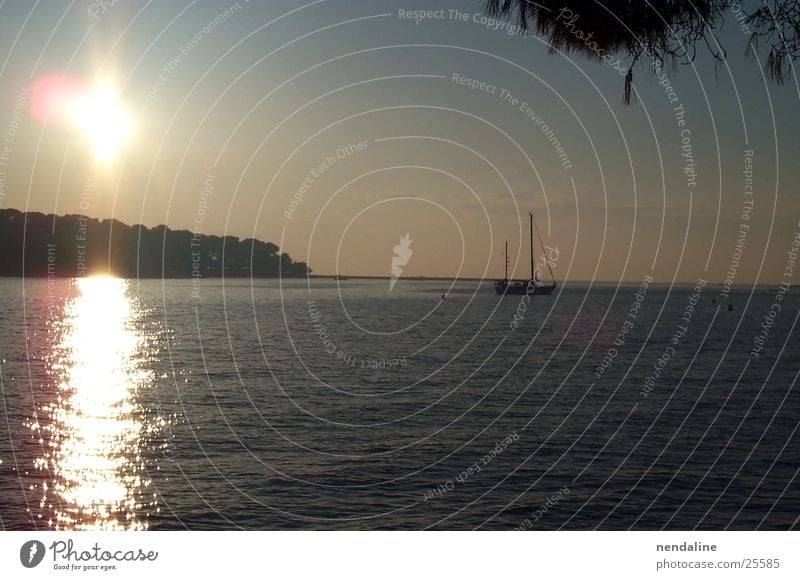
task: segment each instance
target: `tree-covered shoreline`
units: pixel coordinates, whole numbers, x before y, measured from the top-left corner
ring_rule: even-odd
[[[73,214],[62,216],[32,212],[22,212],[15,209],[1,209],[0,215],[0,276],[50,277],[72,277],[85,275],[106,274],[132,278],[249,277],[269,278],[276,277],[305,277],[311,271],[304,262],[294,262],[288,254],[280,252],[275,244],[254,239],[241,239],[237,237],[196,234],[186,230],[173,230],[164,225],[149,228],[142,225],[128,225],[113,219],[100,220]]]

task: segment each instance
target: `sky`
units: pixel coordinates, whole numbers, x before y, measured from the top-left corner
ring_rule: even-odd
[[[720,282],[774,284],[784,281],[789,249],[800,228],[798,83],[794,72],[783,86],[765,79],[762,68],[765,54],[748,51],[748,37],[731,16],[717,36],[728,57],[718,63],[701,47],[693,64],[666,69],[663,78],[645,64],[634,68],[635,102],[622,104],[623,73],[611,63],[552,52],[542,37],[515,35],[510,23],[485,19],[482,1],[385,2],[376,0],[104,2],[54,0],[0,5],[0,208],[80,215],[270,241],[320,274],[389,276],[394,248],[407,233],[412,242],[404,276],[502,277],[504,242],[508,241],[512,274],[525,277],[528,267],[528,212],[532,210],[559,280]],[[114,154],[98,155],[96,140],[108,134],[108,117],[85,113],[92,132],[35,113],[32,106],[43,78],[113,88],[127,126]],[[419,22],[411,12],[420,9],[437,11]]]

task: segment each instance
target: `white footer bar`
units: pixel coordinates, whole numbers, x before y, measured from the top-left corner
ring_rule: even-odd
[[[231,532],[0,532],[0,576],[7,578],[170,578],[210,577],[237,578],[295,578],[391,580],[395,579],[447,577],[459,580],[478,579],[483,580],[527,578],[763,578],[767,579],[800,578],[797,553],[800,536],[785,532]]]

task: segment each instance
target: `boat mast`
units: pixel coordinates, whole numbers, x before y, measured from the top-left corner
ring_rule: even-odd
[[[508,252],[508,243],[506,240],[505,245],[505,251],[504,255],[505,261],[505,271],[504,280],[508,281],[508,267],[509,263]]]
[[[555,279],[551,264],[549,259],[547,259],[544,244],[540,233],[538,229],[538,225],[536,225],[536,230],[538,238],[543,249],[543,255],[545,255],[545,263],[546,261],[552,280],[554,286],[555,284]],[[532,212],[531,215],[532,218]]]
[[[535,270],[534,265],[534,258],[533,223],[533,216],[532,212],[529,212],[530,222],[530,269],[531,267],[530,276],[530,280],[534,280],[534,274]]]

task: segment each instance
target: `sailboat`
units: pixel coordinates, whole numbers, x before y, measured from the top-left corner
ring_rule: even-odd
[[[529,212],[530,224],[530,265],[531,271],[529,280],[510,280],[508,277],[508,268],[509,264],[508,251],[508,242],[505,243],[505,274],[503,279],[494,281],[495,289],[498,295],[550,295],[556,286],[555,279],[550,262],[545,257],[545,260],[551,276],[551,284],[547,285],[542,283],[538,278],[535,267],[534,252],[534,242],[533,238],[534,224],[533,212]],[[537,235],[544,252],[544,246],[537,227],[536,229]]]

